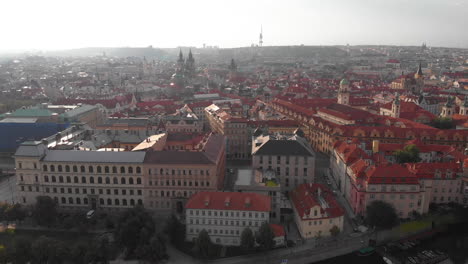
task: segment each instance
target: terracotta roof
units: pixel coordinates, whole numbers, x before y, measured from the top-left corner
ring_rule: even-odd
[[[285,231],[283,226],[276,224],[270,224],[270,226],[272,229],[275,236],[276,237],[280,237],[285,236]]]
[[[268,196],[255,193],[241,192],[200,192],[193,195],[188,201],[185,205],[186,209],[199,209],[222,210],[252,211],[265,212],[269,212],[271,209],[271,198]]]
[[[336,200],[332,192],[328,188],[321,184],[306,183],[300,185],[290,193],[292,203],[300,217],[302,218],[310,214],[310,209],[318,205],[321,209],[321,213],[326,214],[325,218],[332,218],[339,217],[344,215],[344,211]],[[317,199],[319,190],[322,199],[327,203],[328,207],[322,207],[320,201]]]

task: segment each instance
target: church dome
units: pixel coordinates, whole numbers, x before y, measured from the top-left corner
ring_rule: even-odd
[[[340,85],[349,85],[349,81],[345,78],[344,78],[340,81]]]

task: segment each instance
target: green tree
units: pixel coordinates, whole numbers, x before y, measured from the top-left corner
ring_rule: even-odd
[[[384,201],[377,200],[372,202],[367,206],[366,213],[366,219],[369,225],[375,227],[379,229],[387,229],[391,228],[397,224],[398,224],[398,217],[395,208],[390,204]]]
[[[341,231],[339,227],[335,225],[330,229],[330,233],[335,239],[338,236]]]
[[[201,230],[196,241],[196,245],[200,255],[203,257],[207,257],[211,256],[211,255],[213,244],[210,237],[208,233],[204,228],[203,230]]]
[[[33,211],[33,216],[37,224],[44,226],[52,226],[56,221],[57,215],[56,204],[52,199],[51,197],[47,196],[38,196]]]
[[[256,240],[257,242],[262,248],[267,250],[273,248],[275,244],[274,239],[274,233],[271,227],[268,223],[264,222],[260,227],[259,230],[256,235]]]
[[[88,252],[89,248],[89,245],[86,243],[82,242],[78,242],[71,248],[70,255],[70,261],[73,263],[79,264],[86,263],[86,256]]]
[[[23,221],[26,216],[26,212],[22,209],[20,204],[15,204],[7,207],[7,208],[5,211],[5,217],[7,221],[17,221],[15,220]]]
[[[14,241],[13,250],[13,255],[15,262],[16,263],[20,264],[27,263],[31,260],[32,256],[31,243],[29,240],[23,238],[19,238]]]
[[[165,231],[168,236],[170,239],[171,243],[172,243],[177,246],[178,246],[184,243],[185,237],[185,225],[184,225],[179,221],[175,215],[171,215],[168,219],[166,223]]]
[[[69,250],[66,245],[62,242],[45,236],[42,236],[32,243],[31,249],[32,257],[34,263],[42,263],[59,264],[64,262],[67,258]]]
[[[168,256],[166,250],[165,242],[162,236],[160,235],[155,235],[150,239],[150,243],[149,244],[141,245],[135,250],[135,255],[141,260],[145,260],[151,263],[157,263],[167,258]]]
[[[411,163],[418,162],[422,159],[419,158],[419,150],[414,144],[410,144],[410,145],[405,146],[403,150],[399,150],[395,151],[394,155],[396,159],[397,162],[401,164],[404,163]]]
[[[455,123],[454,123],[452,118],[448,117],[438,117],[433,120],[432,119],[431,125],[434,127],[441,129],[451,129],[455,128]]]
[[[243,250],[248,251],[252,250],[254,248],[255,244],[255,238],[253,233],[251,229],[247,227],[242,231],[241,236],[241,243],[240,245]]]
[[[142,245],[149,244],[149,241],[155,232],[155,222],[146,210],[142,207],[139,206],[134,208],[130,209],[125,212],[119,217],[115,231],[115,236],[116,240],[119,244],[127,249],[127,256],[131,256],[136,248]]]

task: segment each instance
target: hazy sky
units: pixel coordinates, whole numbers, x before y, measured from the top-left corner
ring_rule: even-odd
[[[468,47],[468,0],[284,0],[280,1],[234,0],[108,0],[0,0],[0,25],[1,33],[0,50],[35,49],[63,49],[83,47],[97,47],[136,46],[173,47],[187,45],[200,47],[204,44],[226,47],[248,46],[252,43],[257,43],[261,24],[263,25],[264,45],[300,45],[373,44],[418,45],[425,41],[430,46]]]

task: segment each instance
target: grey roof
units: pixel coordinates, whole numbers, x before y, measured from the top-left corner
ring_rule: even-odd
[[[311,151],[296,140],[269,140],[261,146],[259,148],[253,155],[280,155],[303,156],[313,156]]]
[[[99,151],[90,151],[68,150],[49,150],[43,160],[51,162],[80,162],[103,163],[111,163],[115,162],[120,163],[142,163],[145,158],[145,152],[121,152]]]
[[[71,118],[76,117],[82,114],[92,110],[97,109],[97,106],[93,105],[82,105],[78,107],[77,107],[62,114],[65,117],[69,117]]]
[[[40,157],[45,154],[47,150],[46,146],[39,141],[26,141],[19,146],[15,154],[15,156],[21,156],[36,157]]]
[[[19,118],[11,117],[13,118],[8,117],[0,121],[0,123],[36,123],[38,119],[36,118]]]

